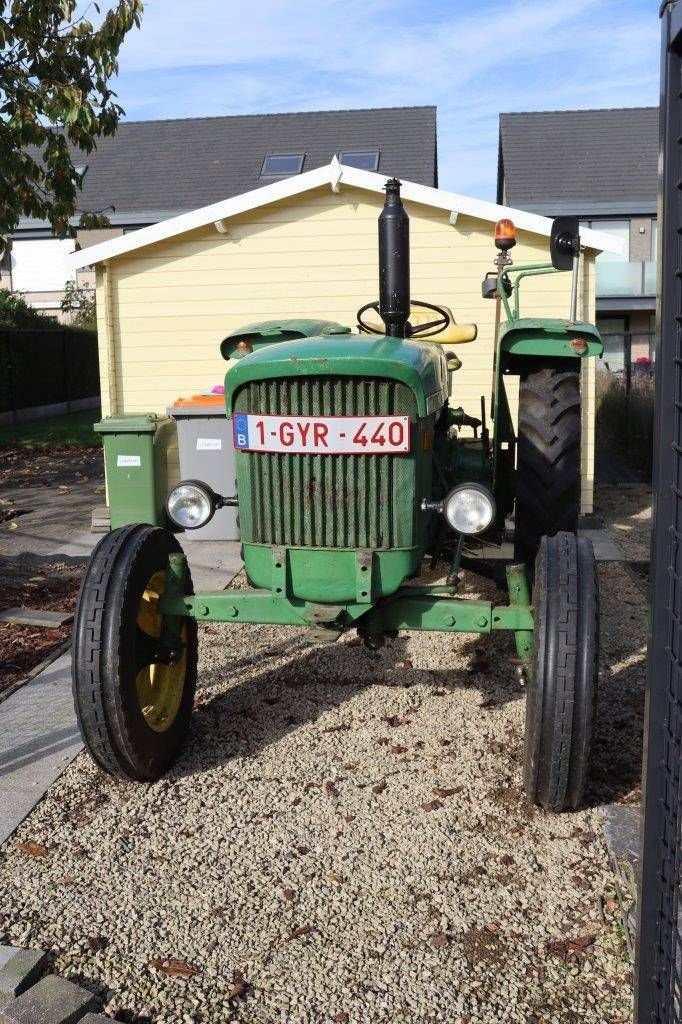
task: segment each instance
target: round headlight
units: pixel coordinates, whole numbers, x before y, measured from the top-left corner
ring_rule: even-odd
[[[465,484],[457,487],[448,494],[443,503],[443,512],[450,525],[456,532],[466,535],[475,535],[484,532],[492,524],[496,513],[495,502],[491,492],[481,485],[473,484]]]
[[[215,512],[215,497],[211,489],[205,485],[194,481],[185,481],[176,486],[169,492],[166,502],[167,515],[175,525],[186,530],[197,529],[209,522]]]

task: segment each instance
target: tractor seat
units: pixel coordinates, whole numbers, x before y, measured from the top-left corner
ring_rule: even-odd
[[[429,340],[436,344],[451,345],[469,343],[474,341],[477,336],[477,324],[457,324],[451,311],[448,307],[441,304],[443,309],[449,314],[450,322],[446,329],[431,337],[427,335],[417,336],[415,340]],[[409,321],[412,326],[428,322],[434,319],[434,313],[427,309],[421,309],[416,307],[411,310]]]

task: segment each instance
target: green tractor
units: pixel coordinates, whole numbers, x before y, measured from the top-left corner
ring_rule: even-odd
[[[554,811],[579,807],[586,786],[597,683],[598,597],[594,557],[589,542],[576,536],[580,488],[580,360],[602,353],[596,328],[576,320],[576,289],[580,244],[576,222],[559,217],[551,236],[552,263],[513,267],[509,252],[515,240],[511,221],[497,224],[495,269],[483,283],[483,292],[507,316],[498,329],[490,432],[483,409],[480,420],[449,404],[452,376],[461,363],[441,346],[475,339],[475,325],[456,325],[448,308],[410,301],[408,216],[401,202],[399,181],[390,179],[379,223],[380,299],[358,311],[359,333],[337,324],[305,321],[282,327],[238,332],[223,341],[222,352],[234,362],[226,376],[226,411],[233,425],[238,494],[221,496],[200,480],[183,481],[167,494],[167,529],[138,522],[112,531],[95,547],[79,596],[73,640],[73,689],[82,738],[98,766],[115,776],[140,781],[155,780],[169,767],[187,738],[195,696],[198,621],[297,625],[330,642],[352,628],[374,649],[403,629],[486,635],[502,629],[514,633],[518,673],[527,680],[525,788],[528,799]],[[218,508],[238,504],[244,566],[250,588],[196,593],[176,533],[205,525]],[[515,519],[515,559],[506,567],[509,601],[503,605],[458,596],[458,570],[478,545],[503,543],[512,513]],[[519,282],[525,277],[573,268],[573,294],[569,319],[535,320],[519,318]],[[415,583],[426,556],[448,560],[446,582],[438,586]],[[503,382],[509,373],[520,377],[519,428],[515,434]]]

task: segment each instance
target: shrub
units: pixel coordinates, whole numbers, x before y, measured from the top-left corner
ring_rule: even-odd
[[[78,286],[74,280],[69,280],[66,284],[64,296],[61,302],[61,310],[70,314],[70,326],[91,330],[97,330],[95,297],[93,291]]]
[[[5,289],[0,289],[0,327],[19,328],[37,328],[54,327],[57,323],[56,319],[35,309],[28,304],[21,293],[11,292]]]
[[[651,376],[634,372],[628,391],[624,376],[606,372],[598,372],[596,386],[596,443],[618,454],[632,469],[646,480],[651,480],[653,448],[654,403],[655,385]]]

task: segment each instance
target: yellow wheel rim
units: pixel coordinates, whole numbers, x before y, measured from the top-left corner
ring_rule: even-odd
[[[163,733],[171,727],[176,717],[182,701],[186,673],[187,655],[187,624],[182,627],[181,637],[183,645],[181,657],[173,666],[153,661],[139,669],[136,678],[136,687],[139,706],[147,724],[154,732]],[[138,609],[137,626],[148,638],[159,639],[161,635],[163,617],[157,610],[158,602],[166,587],[166,571],[157,571],[147,582]]]

